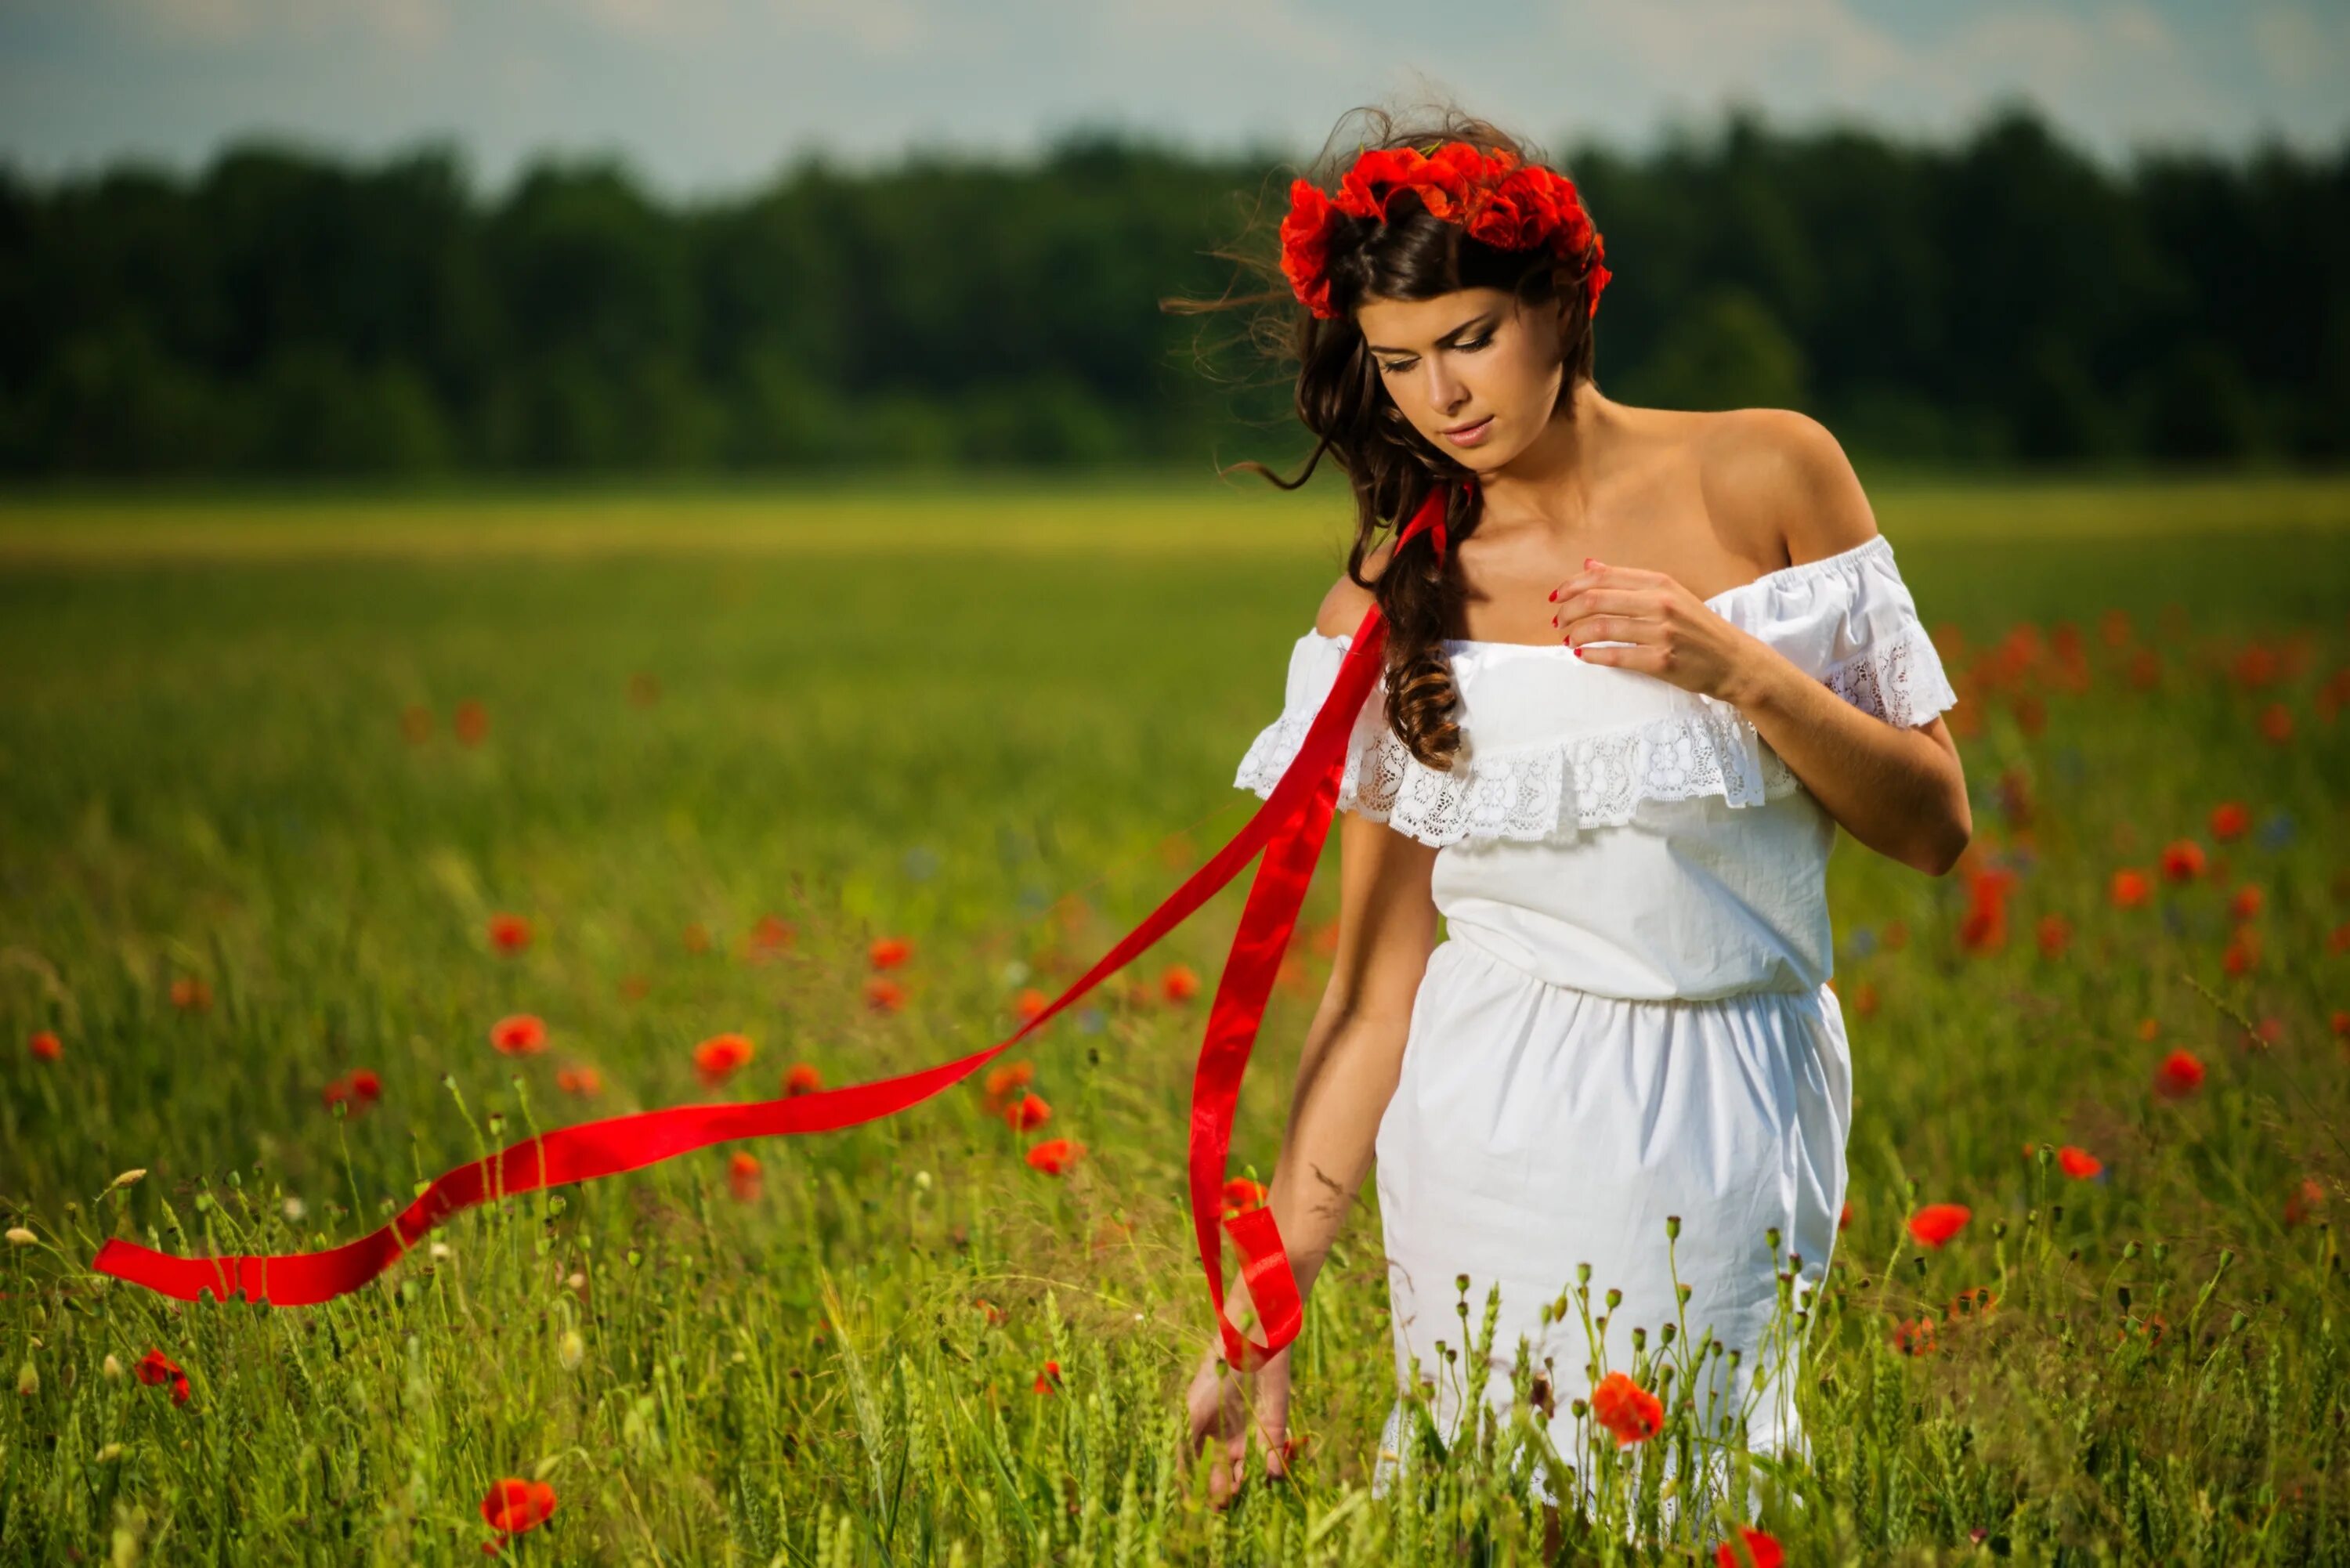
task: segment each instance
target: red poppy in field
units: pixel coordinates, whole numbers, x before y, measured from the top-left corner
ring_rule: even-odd
[[[2241,802],[2227,801],[2216,805],[2210,814],[2209,826],[2213,838],[2224,842],[2238,838],[2250,829],[2251,816],[2248,809]]]
[[[321,1091],[324,1103],[330,1108],[340,1102],[348,1104],[352,1115],[377,1102],[381,1096],[381,1082],[379,1075],[371,1069],[359,1069],[328,1083]]]
[[[1269,1200],[1269,1189],[1266,1185],[1245,1177],[1233,1177],[1223,1182],[1222,1193],[1222,1207],[1223,1218],[1229,1219],[1247,1210],[1263,1206]]]
[[[2332,1033],[2337,1037],[2350,1037],[2350,1010],[2342,1010],[2336,1009],[2330,1015],[2330,1025]]]
[[[2013,870],[2003,867],[1973,870],[1969,875],[1969,908],[1961,919],[1959,934],[1961,949],[1971,953],[1993,952],[2004,947],[2007,934],[2006,900],[2017,879]]]
[[[1592,1390],[1589,1407],[1597,1422],[1615,1435],[1619,1447],[1645,1441],[1660,1430],[1664,1413],[1660,1399],[1619,1371],[1607,1374]]]
[[[1042,990],[1032,987],[1021,989],[1014,1000],[1013,1011],[1024,1023],[1033,1019],[1045,1011],[1049,1000]]]
[[[743,1034],[730,1033],[710,1037],[693,1049],[693,1062],[705,1085],[715,1085],[749,1063],[754,1055],[753,1043]]]
[[[2110,900],[2115,907],[2126,909],[2138,907],[2146,902],[2151,892],[2151,882],[2144,872],[2135,868],[2122,868],[2114,872],[2109,889]]]
[[[982,1312],[986,1321],[991,1326],[1000,1324],[1005,1321],[1007,1315],[1003,1310],[984,1298],[974,1298],[973,1305]]]
[[[403,708],[400,717],[401,729],[404,736],[411,744],[421,744],[430,740],[433,727],[433,720],[430,710],[422,704],[411,703]]]
[[[1201,983],[1196,973],[1187,965],[1177,963],[1169,966],[1160,975],[1161,994],[1171,1002],[1186,1002],[1198,995]]]
[[[903,938],[889,937],[874,940],[868,950],[868,956],[871,966],[876,969],[894,968],[905,962],[911,956],[911,943]]]
[[[1891,1334],[1891,1344],[1898,1353],[1907,1355],[1917,1356],[1931,1354],[1937,1346],[1932,1319],[1922,1317],[1896,1323]]]
[[[593,1066],[567,1066],[558,1070],[556,1077],[556,1086],[560,1091],[584,1097],[591,1097],[600,1093],[602,1086],[600,1072]]]
[[[1783,1568],[1785,1554],[1781,1543],[1766,1532],[1739,1525],[1736,1542],[1725,1541],[1718,1546],[1716,1555],[1717,1568]]]
[[[460,701],[453,711],[452,727],[458,740],[466,746],[476,746],[486,738],[489,727],[489,718],[484,705],[477,700],[467,699]]]
[[[1908,1223],[1909,1234],[1921,1245],[1938,1249],[1943,1246],[1967,1224],[1972,1213],[1966,1204],[1939,1203],[1925,1206],[1912,1216]]]
[[[2339,954],[2350,950],[2350,921],[2345,921],[2333,929],[2328,934],[2327,946],[2329,953]]]
[[[1048,1175],[1060,1175],[1086,1152],[1083,1145],[1065,1137],[1040,1142],[1027,1149],[1024,1158],[1031,1167]]]
[[[557,1508],[556,1493],[549,1482],[509,1478],[495,1481],[481,1505],[482,1517],[492,1529],[508,1537],[524,1533],[545,1522]]]
[[[2239,919],[2248,919],[2257,916],[2264,906],[2264,894],[2259,886],[2247,884],[2237,890],[2230,901],[2230,913]]]
[[[518,915],[502,912],[492,915],[487,927],[488,937],[494,948],[504,953],[518,952],[527,948],[533,936],[529,921]]]
[[[2043,956],[2054,961],[2063,958],[2069,946],[2073,932],[2071,923],[2063,916],[2053,912],[2042,916],[2035,929],[2036,939]]]
[[[736,1152],[730,1158],[728,1165],[728,1179],[733,1197],[739,1201],[748,1203],[755,1200],[761,1194],[763,1172],[760,1161],[748,1152]]]
[[[171,1385],[174,1405],[186,1405],[191,1395],[189,1381],[182,1369],[158,1348],[151,1348],[134,1368],[137,1378],[144,1386]]]
[[[1056,1360],[1047,1360],[1035,1380],[1033,1391],[1038,1394],[1052,1394],[1058,1388],[1062,1380],[1061,1369]]]
[[[2137,1036],[2142,1041],[2151,1043],[2158,1036],[2160,1031],[2158,1020],[2152,1017],[2142,1018],[2137,1026]]]
[[[2239,924],[2232,931],[2222,955],[2223,969],[2230,975],[2243,975],[2257,966],[2260,956],[2260,939],[2257,928],[2248,924]]]
[[[1864,980],[1856,986],[1854,998],[1855,1012],[1863,1019],[1872,1018],[1879,1010],[1880,999],[1878,992],[1873,981]]]
[[[990,1101],[1000,1101],[1014,1090],[1024,1087],[1034,1081],[1035,1068],[1032,1062],[1022,1060],[995,1067],[987,1074],[983,1081],[984,1093]]]
[[[1954,1320],[1962,1315],[1980,1317],[1989,1314],[1996,1303],[1998,1294],[1986,1286],[1978,1286],[1960,1292],[1945,1309],[1945,1320]]]
[[[1848,1228],[1852,1218],[1852,1205],[1848,1199],[1841,1204],[1837,1223],[1837,1229],[1840,1233]]]
[[[175,1007],[184,1011],[202,1011],[209,1008],[212,992],[207,982],[194,976],[182,975],[174,978],[171,983],[169,993],[171,1001]]]
[[[2283,1221],[2288,1226],[2296,1226],[2307,1222],[2325,1205],[2327,1195],[2324,1186],[2314,1177],[2305,1178],[2288,1192],[2283,1208]]]
[[[2076,1146],[2061,1146],[2057,1153],[2057,1163],[2066,1176],[2078,1179],[2086,1179],[2097,1176],[2103,1169],[2102,1161]]]
[[[58,1060],[62,1051],[61,1042],[57,1034],[48,1031],[38,1031],[28,1036],[27,1047],[32,1055],[42,1061],[52,1062]]]
[[[2205,867],[2205,852],[2199,842],[2190,838],[2180,838],[2165,845],[2160,857],[2160,867],[2165,877],[2173,881],[2188,881],[2200,874]]]
[[[2271,742],[2281,744],[2289,742],[2293,736],[2294,725],[2292,712],[2286,705],[2280,701],[2272,701],[2264,706],[2260,716],[2260,723],[2262,733]]]
[[[543,1020],[536,1015],[519,1014],[502,1018],[492,1026],[489,1034],[490,1044],[502,1054],[516,1056],[535,1054],[543,1050],[546,1043],[547,1032]]]
[[[1015,1131],[1027,1131],[1043,1125],[1052,1115],[1049,1104],[1031,1091],[1006,1106],[1003,1113],[1008,1125]]]
[[[875,976],[868,979],[865,987],[865,998],[868,1006],[878,1012],[894,1012],[901,1010],[907,998],[905,988],[898,982],[886,977]]]
[[[2202,1063],[2190,1053],[2182,1048],[2172,1050],[2157,1067],[2154,1081],[2155,1093],[2165,1098],[2178,1099],[2195,1095],[2202,1085],[2206,1071]]]
[[[819,1092],[823,1087],[820,1073],[812,1064],[797,1063],[788,1069],[784,1079],[784,1090],[785,1097],[794,1097],[803,1095]]]
[[[773,952],[793,945],[796,939],[795,926],[769,912],[755,923],[749,939],[754,950]]]

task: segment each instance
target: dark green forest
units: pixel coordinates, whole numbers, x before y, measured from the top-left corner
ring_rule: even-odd
[[[477,188],[458,149],[433,142],[364,165],[279,142],[239,143],[192,174],[129,164],[46,183],[0,171],[0,473],[27,477],[762,472],[986,465],[1081,467],[1299,455],[1283,368],[1247,348],[1240,313],[1185,317],[1161,301],[1259,286],[1213,252],[1269,243],[1294,168],[1088,132],[1016,166],[924,151],[873,174],[803,158],[761,189],[692,202],[662,201],[614,160],[542,161],[497,194]],[[2350,453],[2350,153],[2145,154],[2117,171],[2081,153],[2029,109],[2005,109],[1952,146],[1906,145],[1858,129],[1789,135],[1742,111],[1638,159],[1594,144],[1552,151],[1586,194],[1616,274],[1597,328],[1597,381],[1618,400],[1674,408],[1797,407],[1821,418],[1854,452],[1945,464],[2106,465],[2330,462]]]

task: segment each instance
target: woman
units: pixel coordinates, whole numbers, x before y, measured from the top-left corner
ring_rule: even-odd
[[[1708,1363],[1757,1452],[1800,1446],[1786,1361],[1773,1387],[1756,1376],[1786,1280],[1796,1306],[1826,1272],[1844,1196],[1850,1098],[1846,1034],[1833,990],[1824,867],[1835,830],[1930,876],[1949,872],[1972,832],[1962,768],[1940,715],[1956,699],[1838,443],[1814,421],[1790,411],[1672,412],[1618,404],[1593,382],[1593,317],[1608,270],[1575,190],[1483,121],[1459,119],[1370,141],[1330,196],[1299,180],[1283,229],[1284,275],[1308,315],[1297,326],[1300,416],[1354,480],[1359,523],[1346,570],[1292,651],[1283,711],[1247,751],[1235,783],[1268,794],[1296,751],[1368,606],[1388,624],[1380,680],[1352,730],[1343,781],[1338,940],[1328,989],[1309,1029],[1269,1204],[1303,1292],[1376,1157],[1399,1382],[1374,1487],[1388,1486],[1416,1386],[1448,1438],[1464,1415],[1470,1312],[1501,1293],[1485,1398],[1503,1409],[1521,1339],[1540,1376],[1535,1397],[1564,1416],[1601,1366],[1623,1369],[1670,1324],[1741,1353]],[[1194,1452],[1212,1447],[1217,1496],[1240,1484],[1253,1430],[1274,1475],[1287,1459],[1288,1354],[1274,1356],[1246,1388],[1211,1348],[1189,1393]],[[1441,535],[1376,539],[1440,486],[1450,490]]]

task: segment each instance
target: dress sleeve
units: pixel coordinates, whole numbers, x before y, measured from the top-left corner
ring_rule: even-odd
[[[1348,633],[1332,637],[1311,631],[1299,639],[1292,649],[1281,711],[1253,740],[1238,766],[1234,785],[1268,798],[1297,753],[1313,722],[1330,692],[1352,639]],[[1357,809],[1361,804],[1357,797],[1367,754],[1376,748],[1378,733],[1382,731],[1380,686],[1376,681],[1357,718],[1349,742],[1338,808]]]
[[[1733,597],[1722,612],[1811,672],[1844,700],[1899,727],[1923,726],[1956,704],[1959,699],[1896,563],[1891,543],[1880,534],[1850,550],[1783,571],[1753,585],[1760,592]]]

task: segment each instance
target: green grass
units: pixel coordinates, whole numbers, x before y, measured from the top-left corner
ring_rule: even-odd
[[[837,1084],[939,1062],[1003,1038],[1020,987],[1065,985],[1247,818],[1231,778],[1338,562],[1345,498],[1261,496],[1241,483],[950,493],[19,501],[0,506],[0,1206],[38,1238],[3,1253],[0,1560],[477,1562],[490,1482],[546,1470],[561,1507],[511,1550],[549,1561],[799,1563],[1537,1561],[1543,1522],[1508,1471],[1506,1430],[1374,1503],[1366,1484],[1393,1382],[1374,1195],[1367,1187],[1315,1293],[1296,1358],[1300,1478],[1213,1511],[1175,1465],[1181,1391],[1211,1326],[1180,1197],[1190,1077],[1203,1011],[1129,993],[1179,961],[1213,983],[1241,886],[1017,1051],[1085,1158],[1059,1179],[1031,1171],[974,1085],[863,1129],[759,1145],[760,1194],[731,1193],[725,1150],[458,1219],[377,1286],[317,1309],[172,1303],[85,1271],[109,1233],[184,1250],[294,1250],[356,1236],[428,1177],[525,1129],[700,1098],[692,1044],[740,1030],[758,1054],[722,1094],[766,1098],[799,1060]],[[1981,852],[2021,869],[2003,951],[1961,952],[1964,877],[1929,880],[1841,842],[1830,875],[1856,1075],[1852,1208],[1799,1391],[1816,1453],[1762,1500],[1793,1561],[2350,1562],[2339,1257],[2350,1070],[2332,1014],[2350,1006],[2345,728],[2317,694],[2350,659],[2350,483],[2272,482],[1880,489],[1876,504],[1924,614],[1951,642]],[[1324,962],[1301,940],[1299,981],[1275,993],[1233,1158],[1268,1175]],[[2035,663],[2012,690],[1975,685],[1976,649],[2064,620],[2085,634],[2090,686],[2068,691]],[[1685,1509],[1664,1542],[1627,1548],[1621,1518],[1567,1532],[1577,1552],[1711,1563],[1721,1523]],[[2117,910],[2107,879],[2186,836],[2228,866]],[[866,1005],[867,943],[909,937],[902,1012]],[[1904,1242],[1907,1209],[1963,1200],[1975,1220],[1939,1253]],[[2155,1062],[2182,1045],[2210,1065],[2202,1093],[2174,1104],[2148,1094]],[[2262,888],[2257,964],[2226,972],[2231,894]],[[545,1055],[499,1056],[488,1025],[517,1011],[548,1021]],[[342,1120],[320,1090],[355,1067],[381,1074],[381,1103]],[[190,1403],[122,1375],[153,1346],[187,1369]],[[2022,1148],[2069,1142],[2103,1158],[2103,1178],[2072,1182]],[[2251,641],[2287,650],[2284,676],[2248,691],[2235,660]],[[495,910],[534,921],[528,950],[502,958],[484,938]],[[2223,798],[2251,806],[2255,831],[2220,846],[2206,821]],[[1934,1354],[1899,1355],[1894,1323],[1935,1319]],[[770,913],[797,939],[761,962],[746,939]],[[489,715],[485,740],[460,745],[450,721],[468,699]],[[2064,958],[2037,951],[2043,914],[2074,923]],[[603,1073],[594,1102],[556,1088],[570,1064]],[[173,1006],[178,977],[209,984],[208,1009]],[[1334,909],[1335,863],[1307,906],[1312,926]],[[2106,610],[2129,612],[2132,649],[2106,644]],[[2151,690],[2127,679],[2136,648],[2160,660]],[[2294,719],[2282,743],[2260,727],[2271,700]],[[1998,1293],[1989,1314],[1949,1309],[1978,1286]]]

